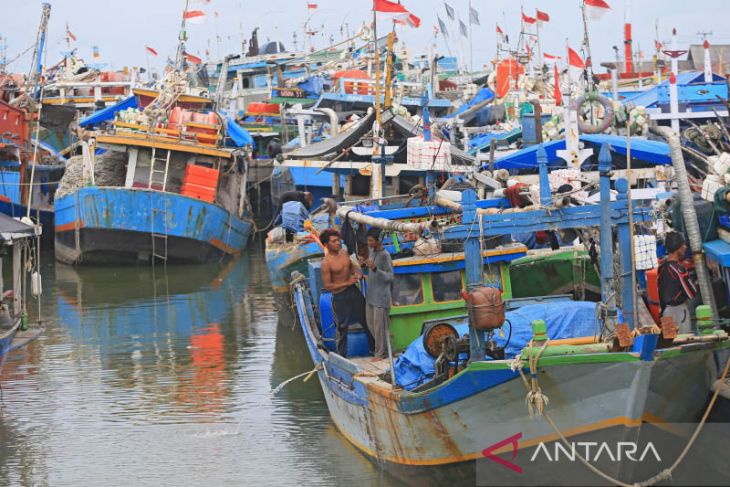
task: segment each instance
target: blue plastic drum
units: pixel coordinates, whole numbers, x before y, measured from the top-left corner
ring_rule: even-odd
[[[322,335],[324,343],[328,350],[335,351],[336,347],[335,336],[336,338],[336,326],[334,320],[334,310],[332,304],[332,296],[331,292],[322,290],[319,302],[320,321],[322,328]],[[348,334],[348,357],[360,357],[369,355],[368,338],[361,326],[356,323],[350,326]]]

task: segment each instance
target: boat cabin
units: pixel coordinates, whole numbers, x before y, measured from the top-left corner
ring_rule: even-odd
[[[460,294],[461,290],[466,287],[464,252],[442,253],[432,256],[415,256],[392,259],[395,278],[392,288],[392,306],[390,310],[390,325],[391,343],[394,351],[402,351],[416,338],[422,334],[424,323],[430,320],[439,319],[462,315],[466,313],[465,303]],[[512,295],[509,268],[510,262],[526,255],[528,249],[520,244],[508,244],[484,251],[484,284],[501,290],[504,299],[510,299]],[[321,259],[309,260],[309,287],[314,302],[319,304],[319,320],[323,335],[328,336],[327,330],[331,329],[329,335],[334,338],[334,327],[331,311],[331,294],[322,289],[321,270]],[[356,355],[362,355],[363,349],[358,347],[358,339],[352,338],[350,348]],[[363,353],[367,356],[367,344]],[[358,336],[356,331],[352,336]]]

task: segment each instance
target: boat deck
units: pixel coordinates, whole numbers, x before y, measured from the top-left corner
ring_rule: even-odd
[[[388,359],[373,361],[372,355],[367,357],[353,357],[348,359],[369,374],[378,375],[384,374],[389,368],[390,363]]]

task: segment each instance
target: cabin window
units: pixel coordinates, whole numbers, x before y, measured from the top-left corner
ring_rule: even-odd
[[[423,292],[421,284],[421,278],[420,274],[397,274],[395,276],[392,288],[392,302],[393,306],[403,306],[423,303]]]
[[[370,196],[370,186],[371,176],[363,176],[359,174],[351,176],[351,186],[350,191],[351,195],[356,196]]]
[[[460,299],[460,292],[462,288],[462,276],[460,270],[436,273],[431,274],[432,289],[434,301],[439,302],[452,301]]]
[[[400,175],[398,183],[399,185],[398,194],[408,194],[411,189],[418,184],[420,184],[420,178],[416,176],[408,176]]]

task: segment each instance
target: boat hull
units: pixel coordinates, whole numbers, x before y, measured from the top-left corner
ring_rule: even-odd
[[[507,461],[514,461],[511,438],[520,452],[526,451],[520,467],[540,472],[534,483],[545,484],[547,479],[562,480],[566,468],[563,462],[540,465],[530,461],[530,453],[544,444],[549,450],[560,437],[544,418],[532,418],[525,403],[526,388],[518,373],[498,362],[475,362],[447,382],[421,393],[395,391],[382,381],[370,378],[353,362],[326,351],[319,345],[311,303],[305,285],[295,287],[295,304],[312,359],[320,369],[318,375],[332,420],[344,437],[372,460],[396,473],[406,473],[408,478],[432,478],[437,473],[447,473],[449,477],[480,483],[533,483],[528,475],[513,477],[515,472],[485,457],[483,451],[497,445],[492,453]],[[595,437],[599,441],[637,441],[645,424],[690,422],[696,420],[703,410],[711,383],[717,372],[713,351],[708,349],[662,356],[660,351],[650,360],[643,360],[638,353],[610,353],[558,357],[541,360],[538,378],[543,393],[550,399],[546,410],[563,435],[573,441],[583,441],[575,438]],[[603,470],[619,479],[643,480],[644,470],[629,462],[612,462],[602,465]],[[576,475],[591,475],[585,467],[575,463]],[[490,478],[480,478],[479,468],[485,464]]]
[[[157,256],[164,256],[170,263],[201,263],[239,254],[244,251],[254,227],[250,220],[239,218],[219,206],[177,194],[143,189],[86,187],[56,200],[55,253],[59,261],[71,264],[114,264],[151,260],[153,252]]]
[[[0,329],[0,370],[1,372],[4,364],[8,353],[12,347],[13,341],[18,331],[21,324],[21,322],[18,318],[10,328]]]
[[[316,242],[303,243],[303,244],[292,242],[281,244],[273,244],[267,240],[266,244],[265,257],[273,289],[278,292],[284,292],[288,291],[292,272],[297,271],[305,274],[307,270],[307,264],[310,259],[324,256],[322,247]]]
[[[21,204],[21,198],[19,189],[20,185],[20,173],[17,171],[12,171],[0,169],[0,212],[14,218],[24,217],[27,213],[27,205]],[[52,238],[54,222],[54,209],[47,207],[40,208],[34,205],[31,209],[31,216],[34,220],[39,219],[43,229],[43,238]],[[57,181],[52,181],[47,183],[49,188],[57,185]]]

